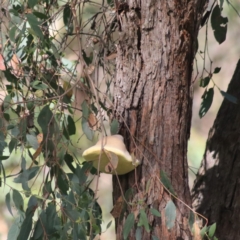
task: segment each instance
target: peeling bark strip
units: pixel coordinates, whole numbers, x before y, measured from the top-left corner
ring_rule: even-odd
[[[239,179],[240,173],[240,150],[239,146],[240,136],[240,104],[235,104],[230,102],[226,99],[224,99],[212,128],[210,129],[205,152],[200,169],[197,176],[192,193],[194,202],[193,204],[197,211],[207,217],[210,225],[216,221],[217,225],[216,234],[218,238],[226,240],[239,239],[240,233],[239,222],[240,224],[240,206],[239,202],[240,196],[240,183]],[[235,72],[229,85],[227,93],[239,98],[240,94],[240,61],[239,59]]]
[[[117,71],[115,86],[115,115],[122,125],[120,132],[124,137],[129,151],[134,152],[136,157],[144,163],[136,171],[137,179],[134,172],[119,177],[123,191],[133,187],[137,193],[130,200],[137,202],[143,200],[142,208],[147,211],[149,223],[152,227],[149,234],[142,228],[142,239],[151,239],[151,236],[156,236],[160,239],[191,239],[191,234],[188,228],[187,219],[190,212],[176,200],[177,210],[177,216],[174,227],[168,232],[164,219],[164,210],[170,198],[169,194],[165,192],[159,182],[160,170],[164,170],[170,178],[174,189],[180,199],[191,206],[188,184],[187,161],[187,143],[190,126],[192,101],[191,82],[192,66],[194,55],[193,47],[197,37],[198,29],[205,1],[184,0],[180,1],[170,0],[129,0],[123,3],[115,1],[118,17],[120,39],[118,44]],[[122,239],[123,224],[127,215],[122,219],[118,219],[117,226],[117,239]],[[114,203],[121,195],[120,188],[115,177],[114,182]],[[148,212],[147,207],[154,207],[162,213],[162,218],[154,217]],[[132,230],[129,239],[134,239],[136,229]],[[129,212],[139,211],[139,204],[137,209],[128,209]],[[149,184],[147,192],[145,186]]]

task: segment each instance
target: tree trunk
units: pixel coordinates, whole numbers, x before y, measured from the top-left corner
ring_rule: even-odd
[[[224,99],[212,128],[210,129],[205,151],[201,166],[199,171],[192,191],[195,210],[207,217],[209,224],[217,223],[216,235],[220,240],[222,239],[226,240],[239,239],[240,233],[239,223],[240,221],[240,206],[239,202],[240,196],[240,183],[239,179],[240,173],[240,149],[239,145],[240,121],[240,105],[229,102],[227,99]],[[236,97],[240,96],[240,60],[239,60],[233,77],[226,92]]]
[[[192,97],[191,82],[192,66],[195,52],[194,47],[197,37],[200,18],[204,9],[205,1],[183,0],[179,1],[169,0],[158,1],[154,0],[129,0],[124,3],[116,3],[118,18],[120,39],[118,44],[117,71],[114,100],[115,104],[115,115],[121,124],[120,132],[124,137],[129,152],[134,154],[142,163],[136,171],[119,177],[121,188],[116,177],[113,181],[114,187],[114,203],[116,203],[123,190],[124,194],[130,188],[134,189],[136,194],[127,200],[135,204],[128,206],[127,211],[135,213],[136,217],[139,210],[144,207],[151,229],[149,233],[143,228],[138,229],[142,239],[152,239],[153,235],[161,239],[191,239],[191,234],[188,227],[188,209],[178,201],[173,200],[177,207],[177,214],[174,227],[170,230],[166,227],[164,210],[171,197],[164,189],[159,180],[161,169],[167,174],[179,199],[183,200],[186,204],[191,205],[188,183],[187,154],[187,142],[189,134],[191,118]],[[123,228],[127,215],[126,211],[123,217],[116,220],[117,239],[123,239]],[[152,216],[148,210],[152,207],[161,211],[161,218]],[[129,239],[135,239],[136,229],[130,232]]]

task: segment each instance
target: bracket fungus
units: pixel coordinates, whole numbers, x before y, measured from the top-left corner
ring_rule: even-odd
[[[94,166],[97,170],[99,166],[99,171],[102,172],[117,175],[122,175],[127,173],[135,169],[140,163],[139,161],[129,154],[124,143],[122,135],[113,135],[104,137],[98,141],[95,145],[85,150],[82,155],[86,161],[92,161]]]

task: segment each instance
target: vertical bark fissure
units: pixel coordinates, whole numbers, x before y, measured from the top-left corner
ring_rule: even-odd
[[[135,183],[135,172],[119,177],[124,192],[131,187],[136,188],[136,195],[131,198],[143,200],[143,205],[139,207],[146,210],[151,228],[151,232],[161,239],[174,239],[178,237],[184,239],[190,239],[191,235],[186,222],[189,213],[185,206],[177,201],[177,217],[174,229],[168,232],[164,219],[164,210],[167,203],[171,198],[164,190],[159,181],[161,169],[165,171],[171,179],[173,187],[180,199],[190,205],[190,196],[188,187],[187,164],[186,160],[188,132],[191,114],[191,76],[194,53],[192,45],[197,36],[197,30],[200,18],[196,15],[198,9],[202,13],[204,7],[195,1],[180,1],[168,0],[160,1],[152,0],[132,1],[127,1],[128,8],[118,16],[121,29],[117,61],[117,76],[115,84],[115,114],[121,124],[120,132],[124,137],[128,149],[130,153],[134,152],[137,159],[142,160],[142,165],[137,168],[136,174],[139,180],[137,189]],[[162,213],[162,219],[155,218],[151,215],[147,206],[154,207]],[[122,194],[115,178],[114,183],[114,202]],[[124,224],[118,224],[117,229],[117,235],[120,240]],[[150,239],[150,234],[142,230],[142,239]],[[145,189],[148,179],[151,183],[147,193]],[[130,134],[124,124],[123,117],[129,126]],[[133,232],[130,238],[134,236]]]

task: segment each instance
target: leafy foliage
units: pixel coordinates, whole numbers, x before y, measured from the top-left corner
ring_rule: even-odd
[[[0,75],[2,84],[1,88],[5,93],[2,100],[1,112],[0,153],[0,164],[1,176],[6,184],[10,189],[5,198],[6,205],[11,215],[15,215],[15,220],[8,234],[8,239],[93,239],[96,235],[101,234],[102,211],[97,201],[95,193],[90,187],[93,177],[90,173],[94,173],[92,165],[84,163],[79,153],[78,141],[83,145],[87,138],[92,141],[99,132],[107,131],[104,127],[110,128],[109,119],[111,112],[106,105],[106,100],[111,101],[109,92],[115,66],[109,60],[106,66],[104,56],[114,48],[114,39],[113,35],[116,23],[116,15],[108,15],[113,5],[112,1],[103,1],[102,5],[97,5],[93,3],[83,3],[75,1],[59,2],[29,0],[25,2],[8,2],[3,7],[6,14],[1,19],[1,26]],[[18,174],[5,174],[4,160],[7,164],[14,154],[18,160],[19,165]],[[101,81],[94,82],[91,77],[95,68],[101,68],[107,88],[101,91]],[[113,121],[111,128],[116,134],[119,126]],[[84,134],[85,138],[75,139]],[[84,99],[78,99],[80,95],[84,95]],[[17,212],[12,208],[13,203]],[[100,106],[104,106],[104,113]],[[14,187],[10,186],[14,182]]]

